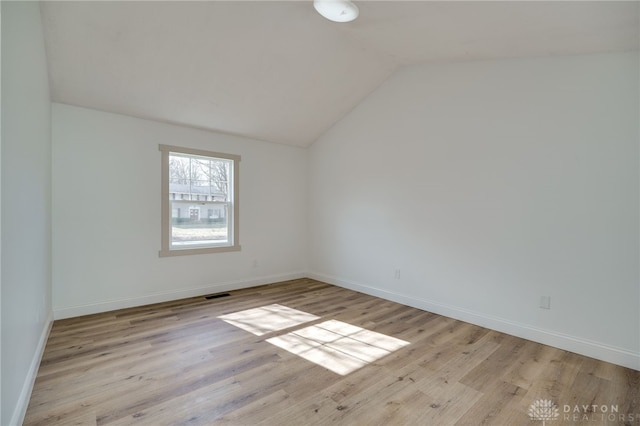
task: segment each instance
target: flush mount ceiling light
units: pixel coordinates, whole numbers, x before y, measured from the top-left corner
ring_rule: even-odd
[[[359,9],[354,3],[348,0],[314,0],[314,7],[318,13],[327,19],[336,22],[350,22],[356,19],[359,14]]]

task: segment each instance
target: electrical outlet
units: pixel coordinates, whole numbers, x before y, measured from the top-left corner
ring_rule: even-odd
[[[551,309],[551,300],[550,296],[541,296],[540,299],[540,308],[543,309]]]
[[[254,268],[258,268],[259,264],[258,260],[256,259],[254,259],[252,263],[252,267]]]
[[[397,280],[399,280],[401,276],[401,270],[399,269],[395,269],[394,278]]]

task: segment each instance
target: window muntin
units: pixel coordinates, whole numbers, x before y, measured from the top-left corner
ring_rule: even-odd
[[[235,251],[240,249],[238,242],[238,170],[239,156],[170,146],[160,145],[162,156],[162,246],[160,256],[208,253],[223,251]]]

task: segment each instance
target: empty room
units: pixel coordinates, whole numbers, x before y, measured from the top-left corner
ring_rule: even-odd
[[[181,1],[2,1],[1,12],[0,267],[0,425],[37,425],[599,425],[640,426],[640,2],[632,1]]]

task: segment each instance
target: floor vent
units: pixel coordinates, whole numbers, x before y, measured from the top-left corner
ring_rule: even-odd
[[[217,294],[214,294],[205,296],[205,299],[209,300],[219,298],[230,296],[230,293],[221,293]]]

